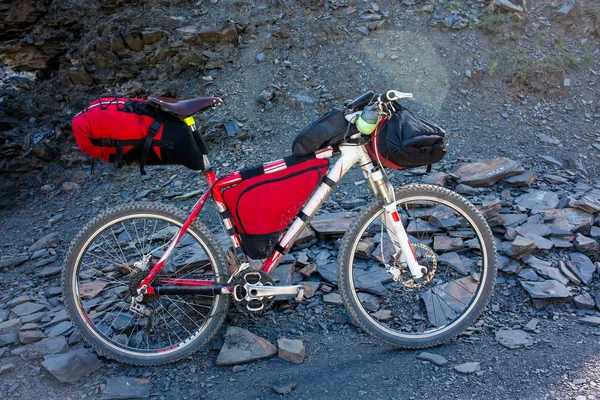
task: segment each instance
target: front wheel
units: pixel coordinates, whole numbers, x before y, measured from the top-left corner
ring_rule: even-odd
[[[433,185],[409,185],[396,190],[396,204],[418,262],[428,269],[424,279],[416,281],[411,278],[408,268],[394,249],[382,221],[384,216],[383,204],[380,199],[358,216],[343,238],[338,261],[338,275],[340,294],[352,320],[366,332],[380,340],[395,347],[415,349],[436,346],[454,338],[472,323],[482,312],[492,293],[497,271],[497,259],[495,243],[489,227],[480,212],[464,198],[449,190]],[[398,268],[402,273],[398,281],[387,271],[391,268]]]
[[[144,295],[140,309],[130,307],[131,297],[137,295],[137,287],[167,249],[173,236],[178,232],[187,216],[179,210],[163,204],[138,203],[118,207],[101,214],[84,227],[71,243],[62,272],[62,285],[66,310],[75,326],[98,353],[121,362],[137,365],[155,365],[173,362],[189,355],[210,340],[216,333],[225,318],[229,301],[226,295]],[[200,222],[195,222],[187,230],[167,260],[158,277],[211,280],[222,284],[227,270],[223,252],[213,235]]]

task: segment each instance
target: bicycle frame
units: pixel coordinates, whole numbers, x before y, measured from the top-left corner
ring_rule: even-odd
[[[402,252],[402,261],[406,261],[414,278],[422,277],[422,267],[418,264],[396,208],[393,193],[385,184],[381,170],[375,167],[364,145],[341,144],[339,148],[341,156],[329,170],[324,178],[292,223],[261,267],[261,271],[269,273],[274,270],[321,205],[333,190],[335,186],[352,167],[358,163],[375,196],[382,196],[385,203],[384,207],[386,216],[384,223],[390,234],[395,249]],[[235,254],[243,254],[241,239],[235,229],[235,223],[232,218],[222,216],[228,209],[223,197],[223,190],[242,182],[242,177],[238,171],[218,180],[213,170],[206,173],[208,188],[194,206],[189,216],[179,231],[173,238],[166,252],[150,270],[148,276],[138,285],[138,293],[156,294],[157,292],[151,284],[178,243],[203,207],[206,201],[212,196],[215,200],[216,206],[232,242]],[[233,291],[229,286],[220,284],[213,280],[162,278],[158,281],[163,285],[170,285],[162,288],[162,293],[169,290],[183,292],[187,286],[192,293],[213,294],[229,294]],[[276,172],[287,168],[284,160],[280,159],[263,165],[266,174]],[[315,153],[317,158],[332,158],[335,150],[329,147]],[[380,122],[377,131],[384,124],[385,119]],[[300,218],[302,214],[308,217]],[[204,290],[198,289],[204,286]]]

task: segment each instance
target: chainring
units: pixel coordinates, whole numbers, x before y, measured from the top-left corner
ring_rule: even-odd
[[[244,287],[246,283],[253,284],[260,284],[270,286],[276,285],[271,277],[265,272],[258,270],[246,270],[232,278],[231,285],[234,295],[232,296],[238,312],[248,314],[253,314],[262,313],[271,309],[274,303],[275,296],[269,297],[264,297],[260,299],[246,300],[246,290]]]

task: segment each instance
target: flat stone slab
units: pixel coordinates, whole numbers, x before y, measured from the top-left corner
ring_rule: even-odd
[[[323,301],[327,304],[340,305],[344,304],[343,303],[341,296],[337,293],[330,293],[323,296]]]
[[[510,349],[516,349],[533,345],[533,338],[528,333],[524,331],[519,329],[515,330],[510,329],[508,330],[502,330],[496,331],[495,338],[498,343]]]
[[[416,358],[422,360],[423,360],[431,362],[436,365],[441,366],[448,364],[448,360],[444,357],[440,355],[433,353],[427,352],[423,352],[418,354],[417,354]]]
[[[261,359],[273,357],[277,352],[277,348],[266,340],[244,329],[237,327],[229,326],[224,336],[224,344],[217,358],[217,365],[223,366],[228,365],[244,364]]]
[[[287,361],[291,362],[295,364],[300,364],[304,361],[305,355],[305,348],[304,343],[300,340],[296,340],[281,338],[277,340],[278,346],[278,356],[283,359]]]
[[[596,269],[595,265],[592,262],[589,257],[584,254],[580,253],[571,253],[570,256],[572,263],[566,264],[570,267],[573,267],[572,272],[585,284],[589,284],[593,277],[593,275]]]
[[[116,399],[145,399],[151,396],[152,386],[151,382],[147,379],[134,378],[121,376],[122,377],[111,377],[107,380],[101,399],[105,400]]]
[[[559,202],[558,196],[555,192],[547,191],[533,190],[517,198],[515,202],[525,208],[530,210],[534,210],[555,209]]]
[[[481,366],[479,362],[468,362],[466,363],[460,364],[455,366],[454,369],[456,371],[463,374],[469,374],[477,372],[481,370]]]
[[[11,311],[15,314],[20,317],[35,313],[46,309],[46,306],[39,304],[31,302],[25,302],[27,303],[20,304],[12,309]]]
[[[342,212],[337,213],[328,213],[315,216],[312,220],[310,224],[317,233],[323,235],[336,235],[345,233],[356,216],[354,213]]]
[[[529,294],[532,298],[537,299],[570,298],[571,294],[567,287],[561,283],[555,280],[547,280],[539,282],[524,281],[520,281],[522,286]]]
[[[593,214],[588,213],[579,209],[571,208],[566,208],[564,209],[544,210],[544,215],[556,217],[552,223],[552,226],[570,232],[584,232],[589,230],[594,221]]]
[[[42,363],[43,368],[54,376],[58,380],[63,383],[74,383],[96,371],[104,365],[95,355],[84,348],[80,348],[61,354],[53,354],[47,355]]]
[[[600,317],[592,316],[586,316],[584,317],[579,319],[579,322],[586,325],[595,326],[600,326]]]
[[[459,179],[461,183],[472,187],[485,186],[491,186],[499,180],[508,177],[519,174],[525,171],[520,163],[505,157],[491,159],[484,162],[480,162],[464,164],[459,165],[453,172]]]

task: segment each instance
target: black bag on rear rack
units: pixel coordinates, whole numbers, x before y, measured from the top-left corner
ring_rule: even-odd
[[[292,152],[295,157],[302,157],[332,145],[340,143],[344,140],[348,129],[349,122],[344,118],[344,114],[342,110],[334,108],[317,120],[302,130],[295,138],[292,145]]]
[[[385,166],[396,169],[411,168],[430,165],[439,162],[446,154],[445,138],[446,132],[439,126],[413,113],[394,102],[394,106],[398,109],[384,125],[368,146],[370,154],[379,159]]]

